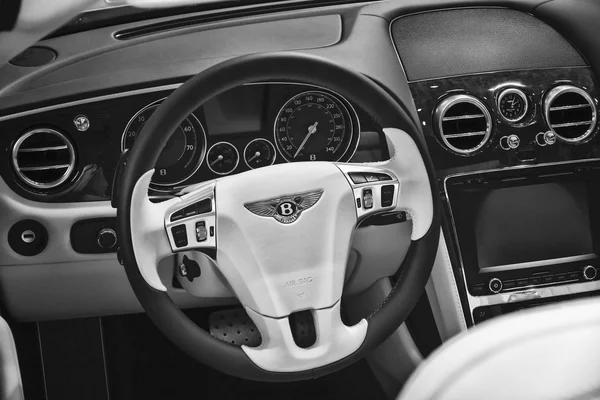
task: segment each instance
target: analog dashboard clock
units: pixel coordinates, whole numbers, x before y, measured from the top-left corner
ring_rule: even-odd
[[[509,88],[502,91],[498,97],[497,105],[500,115],[508,122],[514,123],[519,122],[526,116],[528,109],[528,99],[524,92],[521,90],[513,88]]]

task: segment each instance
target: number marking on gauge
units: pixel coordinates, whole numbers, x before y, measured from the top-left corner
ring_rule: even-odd
[[[212,172],[218,175],[226,175],[234,171],[237,167],[239,163],[239,153],[236,147],[231,144],[232,143],[222,141],[212,145],[208,151],[207,156],[207,165]]]
[[[276,158],[276,151],[274,145],[268,140],[262,138],[258,138],[251,141],[245,146],[243,154],[244,158],[244,161],[249,168],[254,169],[275,164],[274,163]]]
[[[353,118],[344,102],[332,94],[320,91],[307,91],[296,95],[289,99],[280,110],[277,116],[274,128],[275,144],[286,161],[338,161],[347,153],[350,146],[357,139],[353,135]]]
[[[206,155],[206,134],[204,128],[195,115],[189,114],[172,134],[162,151],[156,164],[156,170],[152,178],[152,185],[162,187],[171,187],[179,184],[190,178],[200,167]],[[121,143],[121,150],[129,149],[133,146],[138,135],[148,120],[164,99],[160,99],[146,106],[136,113],[128,123],[123,133]]]

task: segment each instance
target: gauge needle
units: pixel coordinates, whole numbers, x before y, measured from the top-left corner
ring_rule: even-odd
[[[310,136],[316,132],[318,124],[318,121],[312,125],[308,127],[308,133],[298,148],[293,158],[296,158],[297,156],[303,148],[310,137]]]
[[[211,165],[212,166],[224,159],[223,155],[220,154],[215,160],[216,161],[211,162],[210,166]]]
[[[261,154],[258,150],[249,160],[248,158],[248,163],[252,161],[261,155]]]

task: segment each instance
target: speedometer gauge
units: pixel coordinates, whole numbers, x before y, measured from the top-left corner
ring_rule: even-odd
[[[202,125],[194,115],[190,114],[177,128],[171,135],[163,150],[155,167],[155,171],[151,181],[153,185],[164,187],[174,186],[184,181],[190,177],[197,171],[204,159],[206,150],[206,135]],[[129,149],[133,146],[136,138],[146,123],[157,108],[162,99],[147,106],[134,115],[127,125],[122,137],[122,150]]]
[[[288,161],[339,161],[346,155],[352,144],[356,144],[358,139],[354,137],[354,120],[358,125],[358,119],[350,114],[345,104],[339,99],[333,95],[322,91],[308,91],[294,96],[285,103],[278,114],[275,123],[275,142],[283,157]]]

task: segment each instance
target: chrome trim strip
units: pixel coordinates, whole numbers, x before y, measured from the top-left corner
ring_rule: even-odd
[[[557,111],[575,109],[591,107],[591,105],[589,104],[579,104],[577,105],[572,105],[564,106],[552,107],[551,106],[550,111]]]
[[[69,149],[67,145],[62,145],[60,146],[50,146],[34,148],[20,149],[17,151],[20,153],[41,152],[48,151],[56,151]]]
[[[37,171],[52,170],[69,168],[70,164],[59,164],[57,165],[42,166],[30,167],[22,167],[21,166],[20,171]]]
[[[443,121],[450,121],[459,120],[472,119],[485,118],[485,114],[469,114],[465,115],[455,116],[449,117],[445,117],[441,120]]]
[[[579,126],[590,125],[594,122],[592,121],[582,121],[580,122],[573,122],[569,123],[555,124],[551,125],[552,128],[574,127]]]
[[[485,131],[480,131],[476,132],[470,132],[457,134],[453,134],[445,135],[446,138],[449,139],[465,137],[482,136],[486,135],[487,132]]]
[[[498,266],[486,267],[480,268],[485,272],[497,272],[521,269],[526,268],[531,268],[550,265],[559,263],[563,263],[581,261],[597,259],[599,255],[593,254],[586,254],[588,255],[583,255],[564,257],[559,258],[527,262],[510,264]]]
[[[567,143],[579,143],[591,137],[597,123],[597,111],[594,100],[588,92],[574,85],[561,85],[555,87],[548,92],[543,101],[544,116],[547,124],[559,139]],[[561,124],[556,124],[552,125],[550,122],[550,112],[553,111],[551,106],[553,101],[560,96],[567,93],[574,93],[579,95],[585,99],[591,108],[591,122],[576,122]],[[582,126],[586,125],[590,123],[590,127],[581,135],[575,138],[566,138],[555,131],[555,128]]]
[[[534,165],[521,165],[510,167],[459,173],[445,176],[443,184],[444,195],[447,200],[451,227],[457,251],[457,255],[459,260],[462,279],[466,295],[470,318],[474,323],[473,310],[480,306],[511,303],[528,300],[530,300],[529,295],[533,291],[534,298],[545,298],[569,294],[589,292],[589,291],[600,290],[600,281],[575,283],[567,285],[563,285],[547,287],[538,286],[531,290],[519,291],[483,296],[472,296],[469,292],[462,255],[451,204],[448,194],[447,185],[447,181],[451,178],[482,174],[502,171],[521,170],[551,166],[576,164],[600,161],[600,158],[587,159],[559,162],[545,163]]]

